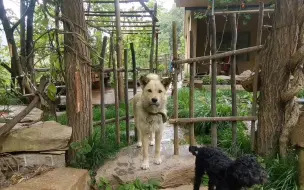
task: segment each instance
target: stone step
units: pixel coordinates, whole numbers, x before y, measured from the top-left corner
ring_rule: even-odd
[[[138,179],[145,182],[149,179],[153,179],[159,181],[162,188],[176,187],[178,186],[191,184],[193,180],[194,176],[194,165],[195,157],[189,153],[188,148],[189,145],[181,145],[179,149],[179,155],[174,157],[173,144],[171,143],[164,143],[164,141],[161,145],[161,153],[162,161],[161,165],[156,165],[153,163],[154,149],[156,147],[149,147],[150,169],[146,170],[140,169],[142,157],[141,148],[138,148],[134,145],[122,149],[115,159],[109,161],[97,171],[96,179],[98,182],[100,178],[104,178],[110,181],[114,186],[119,184],[130,183]]]
[[[36,177],[20,183],[3,189],[4,190],[39,190],[43,189],[54,190],[90,190],[89,181],[90,183],[90,178],[89,173],[88,171],[83,169],[67,168],[58,168]]]

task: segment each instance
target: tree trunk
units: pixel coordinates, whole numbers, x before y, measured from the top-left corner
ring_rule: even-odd
[[[26,50],[27,58],[26,65],[26,69],[30,75],[31,81],[34,85],[35,84],[34,67],[34,53],[32,53],[34,47],[33,46],[33,29],[34,31],[33,22],[34,12],[35,8],[35,4],[36,0],[31,0],[28,8],[29,10],[27,17],[27,27],[26,32],[27,30],[26,37]]]
[[[303,72],[301,66],[303,66],[303,35],[302,28],[303,18],[303,0],[277,0],[274,16],[273,30],[268,39],[264,48],[261,53],[261,85],[259,101],[259,108],[257,138],[257,152],[261,155],[273,155],[280,150],[281,156],[286,155],[286,151],[290,129],[297,123],[299,113],[297,104],[294,97],[301,88],[303,83]],[[290,80],[293,75],[294,79]]]
[[[64,58],[66,73],[67,107],[68,125],[72,127],[72,136],[70,142],[81,141],[92,134],[92,108],[91,97],[92,93],[91,84],[91,69],[89,65],[91,62],[88,47],[84,44],[87,40],[87,31],[84,14],[83,4],[83,0],[64,0],[62,3],[62,7],[63,17],[65,18],[64,29],[67,33],[65,33],[64,40],[65,47],[64,50]],[[70,148],[68,152],[68,160],[69,164],[73,159],[76,153]]]

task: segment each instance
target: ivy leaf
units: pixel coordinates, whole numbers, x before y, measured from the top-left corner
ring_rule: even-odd
[[[73,150],[76,150],[80,148],[81,146],[82,145],[78,142],[72,142],[70,145]]]
[[[84,155],[85,154],[87,154],[91,152],[92,150],[92,148],[89,144],[85,143],[80,151],[80,153]]]
[[[53,101],[57,100],[56,99],[56,95],[57,89],[55,85],[54,84],[50,84],[47,88],[47,94],[49,98]]]

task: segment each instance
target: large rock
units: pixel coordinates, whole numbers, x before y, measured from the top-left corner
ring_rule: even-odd
[[[0,139],[0,152],[11,152],[36,151],[59,150],[65,149],[68,147],[68,143],[70,139],[72,131],[72,128],[58,123],[54,121],[48,121],[46,122],[41,122],[34,124],[27,128],[23,128],[16,130],[11,133],[6,137]]]
[[[7,188],[2,189],[5,190],[39,190],[43,189],[48,190],[89,190],[90,188],[89,184],[90,180],[89,172],[87,170],[71,168],[57,168],[42,175],[28,180]]]
[[[176,156],[173,155],[173,145],[170,141],[162,144],[161,154],[163,162],[159,165],[156,165],[153,163],[154,147],[149,147],[150,163],[150,170],[143,170],[140,168],[142,157],[141,153],[141,149],[133,145],[122,150],[118,155],[116,159],[107,162],[104,166],[100,168],[97,172],[96,180],[98,181],[101,177],[105,178],[111,182],[111,184],[115,185],[123,183],[128,183],[132,182],[138,178],[143,181],[147,181],[149,179],[154,179],[160,182],[161,188],[175,187],[183,185],[191,184],[193,180],[194,176],[194,164],[195,158],[192,154],[188,152],[188,145],[180,146],[180,155]]]

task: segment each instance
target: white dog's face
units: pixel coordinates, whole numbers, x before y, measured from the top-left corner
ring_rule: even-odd
[[[142,85],[143,92],[142,93],[142,100],[144,108],[148,108],[152,111],[156,109],[163,109],[166,104],[167,100],[167,96],[166,93],[169,86],[171,82],[171,78],[165,78],[161,80],[157,79],[152,79],[148,75],[140,77],[140,82]]]

